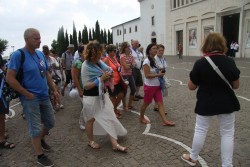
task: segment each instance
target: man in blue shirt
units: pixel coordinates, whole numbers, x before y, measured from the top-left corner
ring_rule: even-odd
[[[9,85],[14,89],[20,93],[20,99],[26,118],[28,125],[29,133],[35,151],[37,155],[37,163],[46,166],[54,166],[53,162],[45,156],[43,150],[50,151],[50,146],[45,142],[44,137],[49,134],[49,130],[53,128],[55,123],[55,118],[53,108],[50,101],[48,91],[48,84],[53,92],[56,99],[60,98],[56,88],[56,87],[49,73],[46,61],[44,56],[42,52],[36,49],[40,47],[41,39],[40,34],[38,30],[33,28],[27,28],[24,33],[25,47],[21,49],[24,53],[25,57],[22,67],[21,68],[21,52],[18,50],[13,53],[11,57],[7,73],[6,80]],[[16,78],[18,71],[22,68],[23,74],[22,83],[19,83]]]

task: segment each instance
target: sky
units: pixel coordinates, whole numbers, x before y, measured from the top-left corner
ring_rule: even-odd
[[[95,27],[96,20],[98,20],[101,29],[111,29],[111,27],[136,18],[140,16],[140,8],[138,0],[68,0],[0,0],[0,38],[8,41],[8,47],[2,56],[8,56],[14,50],[24,47],[25,44],[23,36],[25,29],[32,27],[37,29],[40,31],[41,39],[40,49],[44,45],[51,47],[52,40],[57,39],[57,35],[59,28],[63,26],[65,31],[67,29],[68,34],[72,34],[73,30],[73,21],[75,24],[78,35],[79,29],[81,32],[85,24],[89,28]]]

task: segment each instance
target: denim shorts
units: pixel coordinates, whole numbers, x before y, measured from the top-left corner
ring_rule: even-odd
[[[29,136],[33,138],[38,136],[41,135],[42,129],[44,128],[49,130],[53,128],[55,124],[55,117],[53,108],[49,98],[45,99],[41,99],[36,97],[35,98],[31,100],[23,99],[21,101],[23,107],[23,111],[25,115],[28,124]]]

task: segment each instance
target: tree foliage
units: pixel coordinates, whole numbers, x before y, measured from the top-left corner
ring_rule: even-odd
[[[89,41],[96,40],[97,40],[101,43],[106,44],[112,44],[113,42],[112,34],[108,28],[108,33],[106,29],[101,29],[99,24],[98,20],[97,20],[94,28],[88,28],[85,24],[83,28],[83,29],[78,31],[78,35],[75,25],[74,21],[73,24],[73,30],[72,34],[68,34],[64,29],[62,25],[61,29],[60,27],[57,36],[57,41],[53,41],[51,45],[53,49],[55,49],[58,53],[60,57],[64,51],[67,50],[67,46],[70,44],[74,44],[75,48],[76,51],[78,47],[78,44],[81,42],[86,45]]]
[[[0,54],[1,56],[6,49],[7,49],[8,45],[8,41],[4,39],[1,39],[0,37]]]

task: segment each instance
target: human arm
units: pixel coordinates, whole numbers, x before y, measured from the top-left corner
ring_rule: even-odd
[[[188,86],[189,90],[195,90],[197,88],[197,84],[196,86],[190,79],[188,82]]]
[[[83,91],[80,85],[79,79],[78,75],[79,76],[81,71],[79,71],[81,70],[75,67],[73,65],[71,69],[72,69],[72,76],[74,83],[74,84],[77,89],[79,93],[79,96],[82,97],[83,95]]]
[[[84,88],[85,90],[89,90],[97,86],[99,86],[99,80],[101,82],[111,77],[110,73],[106,71],[105,71],[101,77],[97,77],[94,81],[86,83],[85,85],[84,83]]]
[[[25,96],[26,99],[32,99],[34,98],[34,94],[30,92],[26,89],[17,81],[16,77],[17,73],[16,71],[12,69],[8,69],[7,72],[6,78],[6,82],[15,90],[24,96]]]
[[[144,64],[143,66],[144,74],[147,79],[155,78],[156,77],[160,77],[164,76],[164,72],[163,74],[161,70],[159,73],[153,73],[155,74],[150,73],[150,68],[148,64]]]
[[[50,71],[46,71],[46,77],[48,85],[51,91],[53,92],[55,100],[58,101],[59,101],[59,94],[55,83],[51,77],[50,73],[48,72]]]
[[[232,81],[232,88],[234,89],[238,89],[240,85],[240,83],[239,79],[235,81]]]

